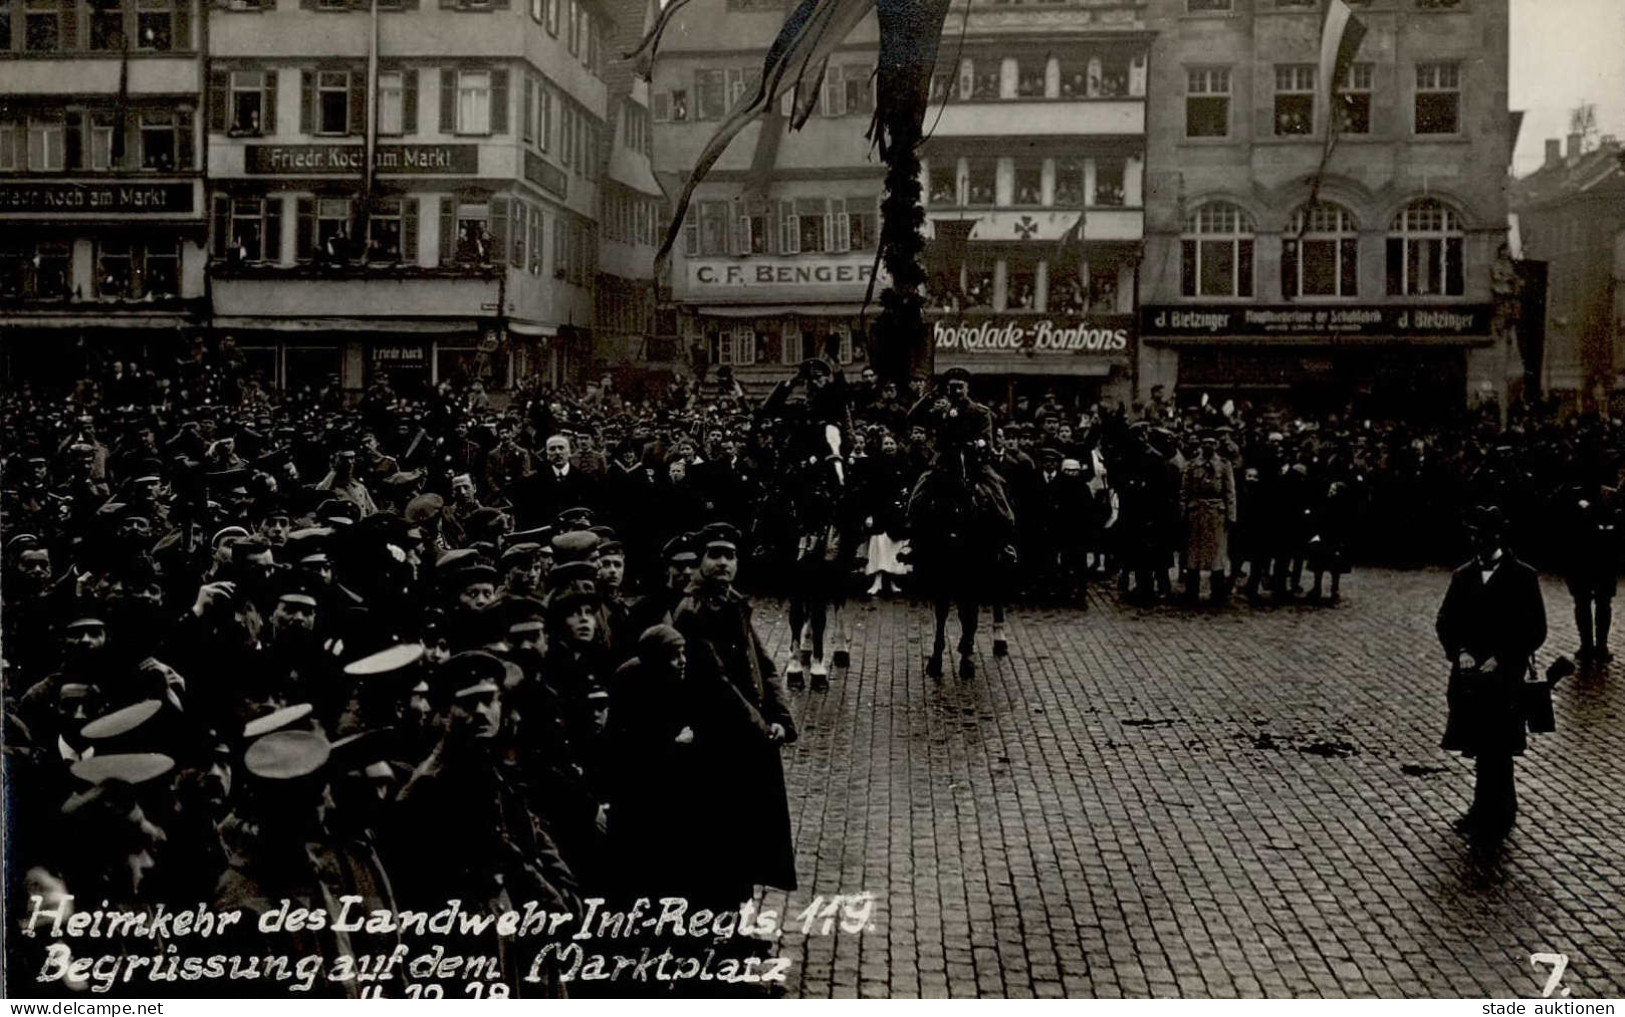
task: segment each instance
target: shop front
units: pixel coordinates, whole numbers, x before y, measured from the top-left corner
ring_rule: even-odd
[[[1130,398],[1136,341],[1133,315],[1101,314],[1076,316],[991,313],[979,316],[945,315],[931,320],[936,373],[958,366],[972,373],[972,392],[980,399],[1012,405],[1024,395],[1037,402],[1052,391],[1063,404],[1083,410],[1099,402],[1111,407]]]
[[[1313,417],[1349,412],[1359,417],[1425,419],[1458,413],[1486,393],[1495,396],[1505,371],[1492,362],[1499,350],[1490,331],[1493,310],[1487,305],[1411,306],[1281,306],[1172,305],[1142,307],[1139,326],[1143,339],[1139,389],[1142,400],[1158,385],[1180,405],[1230,400],[1256,408]]]

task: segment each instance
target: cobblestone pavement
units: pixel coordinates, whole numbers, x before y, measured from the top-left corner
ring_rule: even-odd
[[[766,899],[787,918],[781,953],[792,960],[790,991],[809,996],[1538,996],[1550,969],[1531,966],[1531,952],[1567,954],[1562,986],[1576,998],[1625,994],[1625,670],[1567,679],[1557,689],[1558,733],[1536,737],[1517,767],[1521,808],[1517,829],[1497,856],[1476,858],[1450,828],[1471,799],[1471,763],[1440,751],[1446,668],[1431,629],[1448,575],[1444,571],[1355,573],[1337,607],[1131,609],[1097,586],[1089,609],[1013,611],[1008,659],[994,659],[984,626],[975,679],[932,681],[922,673],[931,620],[924,606],[854,604],[853,667],[826,692],[796,693],[802,740],[785,754],[802,888]],[[867,890],[877,895],[870,932],[804,935],[798,913],[816,898]],[[1544,587],[1552,633],[1538,665],[1577,646],[1566,593],[1553,581]],[[783,613],[762,603],[758,624],[781,666],[789,651]]]

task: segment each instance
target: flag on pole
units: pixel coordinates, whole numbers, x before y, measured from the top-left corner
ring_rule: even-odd
[[[1365,23],[1355,16],[1346,0],[1328,0],[1322,27],[1319,66],[1319,87],[1326,100],[1328,137],[1337,128],[1337,99],[1354,58],[1367,32]]]

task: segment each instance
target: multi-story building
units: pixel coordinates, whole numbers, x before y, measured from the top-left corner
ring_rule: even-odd
[[[1524,259],[1545,263],[1546,297],[1540,375],[1541,390],[1573,408],[1612,408],[1616,413],[1625,397],[1625,151],[1614,138],[1606,138],[1593,151],[1582,151],[1582,135],[1574,134],[1564,142],[1547,139],[1543,167],[1510,185],[1511,210],[1518,220]]]
[[[954,8],[948,16],[922,154],[931,281],[930,300],[937,366],[964,365],[979,375],[978,388],[1005,397],[1015,385],[1067,386],[1084,399],[1127,390],[1133,349],[1133,298],[1140,239],[1148,37],[1138,3],[1121,0],[1075,0],[1065,3],[1015,3]],[[815,112],[800,131],[786,132],[787,103],[741,133],[695,194],[672,265],[669,289],[686,339],[750,385],[785,376],[787,366],[826,348],[845,364],[865,356],[860,315],[876,266],[883,171],[865,136],[874,107],[875,23],[869,19],[834,52]],[[786,12],[772,0],[694,0],[668,28],[653,78],[656,166],[674,192],[727,111],[745,95]]]
[[[388,378],[398,389],[477,378],[499,390],[532,375],[558,381],[589,363],[599,245],[600,139],[605,128],[608,16],[593,0],[233,0],[210,14],[207,104],[213,245],[211,271],[216,331],[231,335],[268,380],[282,387],[323,384],[336,375],[351,390]]]
[[[201,92],[198,9],[191,0],[0,0],[0,339],[8,367],[28,368],[34,377],[52,377],[55,370],[83,370],[87,353],[140,362],[174,355],[173,346],[200,334],[205,315],[205,227],[199,118]]]
[[[652,283],[653,259],[666,200],[654,175],[652,159],[653,135],[648,81],[635,73],[631,63],[617,57],[634,50],[658,13],[659,5],[648,0],[609,0],[609,10],[616,32],[606,42],[612,55],[607,67],[607,125],[602,137],[602,183],[599,189],[600,268],[596,282],[596,324],[593,357],[598,366],[622,368],[645,363],[663,351],[649,348],[654,329],[655,293]]]
[[[1362,415],[1453,410],[1491,397],[1504,400],[1509,351],[1492,330],[1493,275],[1507,233],[1504,176],[1514,138],[1507,103],[1508,7],[1506,0],[1362,0],[1351,5],[1368,30],[1337,98],[1341,135],[1324,161],[1331,109],[1318,70],[1323,5],[1316,0],[1150,0],[1150,17],[1158,37],[1152,54],[1148,233],[1141,296],[1140,397],[1158,387],[1182,401],[1235,399],[1317,413],[1351,406]]]

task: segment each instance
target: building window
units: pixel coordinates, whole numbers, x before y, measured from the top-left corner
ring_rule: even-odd
[[[1001,60],[995,58],[965,61],[969,74],[962,73],[961,80],[962,98],[978,100],[991,100],[1000,98]]]
[[[565,26],[566,41],[568,50],[571,55],[577,55],[579,51],[579,23],[581,11],[578,0],[562,0],[565,6],[566,19]]]
[[[1393,218],[1387,240],[1387,274],[1389,295],[1460,296],[1464,294],[1464,233],[1459,216],[1453,209],[1436,200],[1424,199],[1412,203]]]
[[[317,116],[316,133],[326,135],[343,135],[349,132],[349,71],[324,71],[317,73]]]
[[[1231,86],[1231,71],[1226,68],[1191,68],[1187,72],[1186,137],[1226,137],[1228,133],[1228,121]]]
[[[928,174],[928,182],[929,204],[937,206],[952,206],[958,204],[957,183],[957,161],[949,157],[939,160],[932,160]]]
[[[379,134],[399,136],[403,133],[404,94],[405,90],[404,72],[398,71],[383,71],[378,74],[377,99],[377,129]]]
[[[1095,160],[1095,181],[1094,204],[1098,206],[1119,207],[1126,203],[1126,160],[1122,158],[1100,157]]]
[[[1452,62],[1418,64],[1416,68],[1415,134],[1453,134],[1459,132],[1460,110],[1460,64]]]
[[[1040,205],[1042,200],[1042,163],[1035,161],[1019,161],[1014,164],[1012,199],[1014,205],[1027,207]]]
[[[1239,207],[1223,202],[1214,202],[1200,206],[1186,219],[1182,244],[1181,294],[1188,297],[1252,297],[1253,290],[1255,230],[1251,218]]]
[[[1045,96],[1046,59],[1034,57],[1018,60],[1017,95],[1023,98],[1036,98]]]
[[[141,168],[165,172],[191,168],[191,118],[189,114],[168,112],[153,112],[140,114]]]
[[[403,203],[401,198],[382,198],[374,201],[368,221],[368,248],[367,255],[370,260],[382,262],[397,262],[402,261],[404,228],[403,223]]]
[[[122,49],[124,44],[124,13],[122,0],[89,0],[89,48],[94,51],[116,52]]]
[[[853,251],[874,251],[878,241],[879,220],[877,200],[872,196],[848,197],[845,203],[849,241],[848,248]]]
[[[236,262],[275,261],[280,241],[280,218],[277,214],[280,210],[280,200],[238,197],[230,200],[225,232],[230,239],[230,245],[225,253]]]
[[[841,69],[841,78],[844,95],[844,103],[847,115],[871,115],[874,111],[873,83],[874,69],[868,66],[846,66]]]
[[[1054,184],[1054,206],[1075,208],[1084,205],[1085,163],[1078,159],[1063,158],[1057,160]]]
[[[21,169],[26,160],[25,155],[26,144],[23,140],[24,135],[19,124],[13,121],[0,121],[0,172],[15,172]]]
[[[1348,69],[1338,97],[1339,104],[1340,128],[1344,133],[1359,135],[1369,134],[1371,129],[1371,109],[1373,85],[1373,63],[1354,63]]]
[[[1006,309],[1012,311],[1029,311],[1040,310],[1037,300],[1037,261],[1029,258],[1023,259],[1012,258],[1006,261]]]
[[[1187,0],[1187,10],[1192,13],[1211,12],[1217,11],[1227,12],[1232,10],[1232,0]]]
[[[125,238],[114,238],[97,242],[96,295],[103,298],[139,299],[147,297],[171,297],[179,295],[179,241],[135,241]]]
[[[695,120],[720,120],[727,112],[726,82],[724,69],[702,69],[695,72],[695,93],[696,97]]]
[[[24,0],[24,39],[26,52],[55,52],[62,46],[61,22],[62,4],[57,0]]]
[[[829,202],[822,198],[800,198],[793,203],[798,221],[799,232],[798,251],[802,253],[828,252],[834,249],[834,231],[829,220]]]
[[[456,134],[486,134],[490,132],[491,86],[491,74],[487,71],[465,71],[457,72],[456,85],[457,114],[456,119]]]
[[[0,0],[0,53],[9,52],[13,47],[13,18],[14,0]]]
[[[348,262],[353,253],[351,233],[352,203],[348,198],[318,198],[315,204],[315,248],[319,259],[332,263]]]
[[[114,134],[116,126],[116,114],[109,112],[92,112],[89,119],[89,143],[90,155],[89,168],[96,170],[106,170],[114,167]]]
[[[967,161],[967,199],[966,204],[974,206],[990,206],[996,203],[997,190],[996,186],[997,164],[995,159],[972,159]]]
[[[556,38],[559,34],[560,8],[561,0],[546,0],[546,29],[549,35]]]
[[[32,296],[39,299],[64,299],[70,294],[70,274],[72,250],[72,241],[41,241],[36,244],[32,261],[34,268],[34,284]]]
[[[1339,206],[1320,202],[1311,208],[1300,209],[1289,226],[1283,243],[1282,264],[1282,293],[1288,297],[1352,297],[1358,295],[1358,226],[1351,213]]]
[[[186,46],[187,40],[177,38],[174,0],[137,0],[137,48],[144,50],[166,52]]]
[[[28,125],[28,170],[38,172],[60,171],[66,168],[65,143],[66,139],[65,122],[60,117],[52,118],[30,118]]]
[[[266,113],[273,99],[275,75],[260,71],[232,71],[229,78],[231,119],[230,134],[255,136],[274,133],[275,125],[270,123]]]
[[[1315,83],[1316,69],[1312,64],[1275,65],[1274,133],[1277,136],[1311,135],[1314,130]]]

